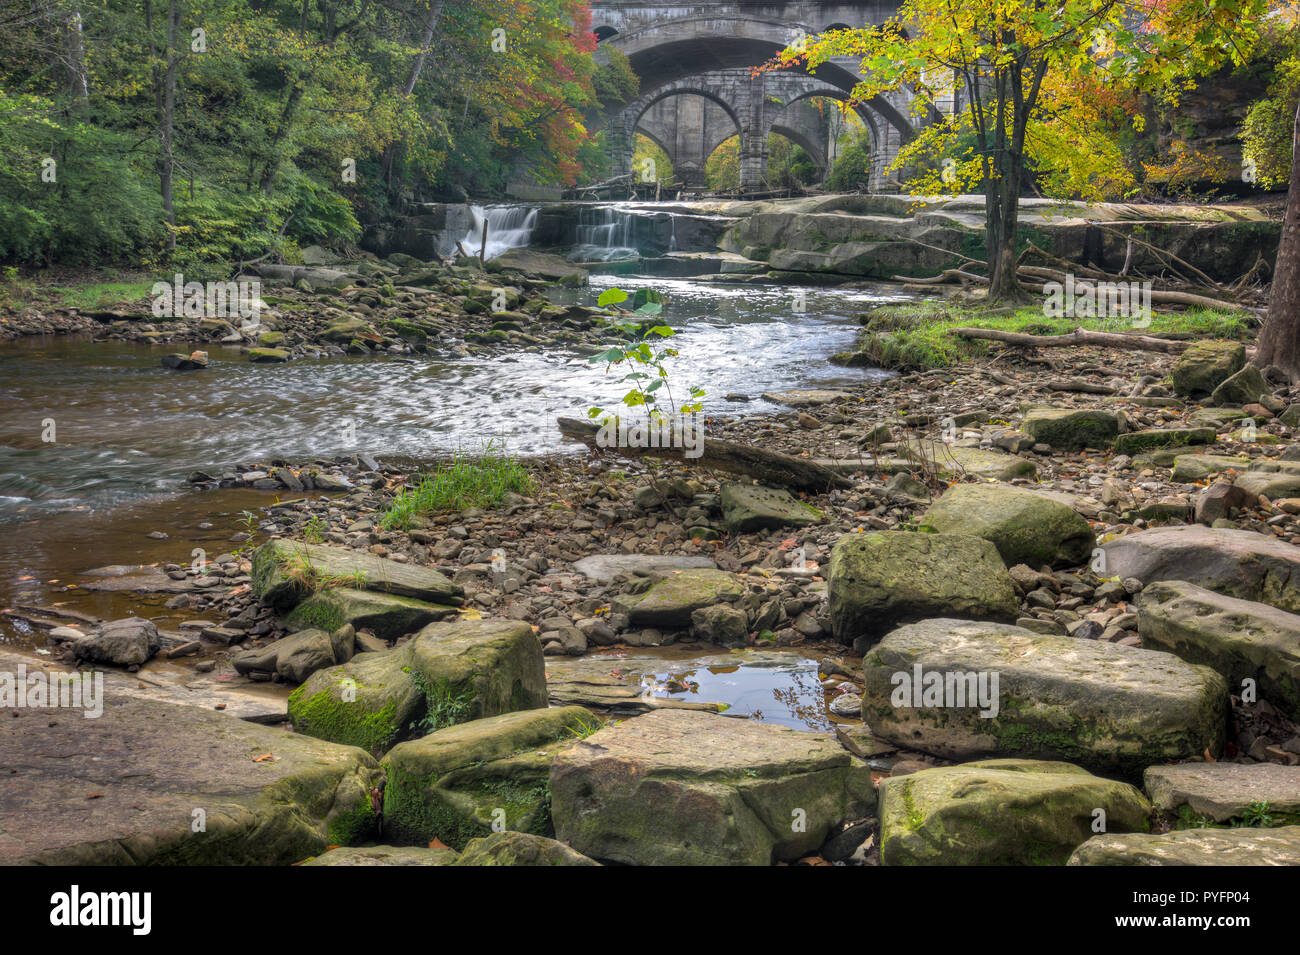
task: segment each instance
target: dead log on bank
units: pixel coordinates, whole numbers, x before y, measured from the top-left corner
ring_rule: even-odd
[[[594,449],[629,457],[657,457],[748,476],[766,484],[813,492],[823,492],[831,488],[851,486],[851,482],[843,476],[809,460],[734,442],[706,437],[701,444],[701,455],[688,459],[682,449],[667,447],[597,447],[596,440],[600,427],[594,422],[562,417],[558,419],[559,430],[567,439],[579,441]]]
[[[1178,354],[1187,348],[1191,342],[1145,336],[1077,329],[1069,333],[1057,335],[1037,335],[980,328],[957,328],[949,330],[949,334],[964,338],[990,340],[1014,345],[1034,347],[1056,347],[1088,345],[1129,348]]]

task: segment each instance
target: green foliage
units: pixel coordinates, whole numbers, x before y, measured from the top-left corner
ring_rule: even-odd
[[[450,460],[441,463],[414,486],[399,493],[381,519],[381,526],[386,530],[410,527],[413,520],[420,514],[458,511],[473,507],[490,508],[498,506],[508,492],[528,494],[533,490],[533,479],[515,457],[497,451],[490,442],[481,454],[471,455],[458,452]]]
[[[635,144],[632,162],[633,175],[640,182],[659,182],[667,185],[674,181],[675,173],[670,159],[665,151],[643,134],[637,133],[635,137]]]
[[[854,138],[842,147],[832,164],[824,185],[828,191],[843,192],[864,191],[869,188],[872,169],[872,145],[868,135],[864,134]]]
[[[640,95],[640,79],[632,69],[626,55],[616,48],[608,47],[604,51],[607,58],[606,63],[598,64],[592,78],[594,92],[602,107],[609,110],[623,106],[635,100]]]
[[[689,387],[689,397],[694,400],[677,407],[673,397],[665,361],[679,354],[673,347],[655,347],[655,342],[674,336],[676,332],[671,327],[653,322],[663,309],[663,295],[651,290],[639,290],[633,300],[632,317],[640,317],[643,321],[614,321],[611,327],[620,335],[620,342],[589,358],[590,363],[605,363],[607,373],[614,365],[621,365],[629,371],[618,381],[632,385],[621,401],[627,409],[643,409],[648,418],[663,416],[659,403],[662,391],[672,413],[691,414],[700,412],[705,391],[697,386]],[[611,286],[599,295],[597,304],[601,307],[617,306],[629,299],[627,292]],[[597,406],[588,410],[589,418],[607,418],[615,415]]]
[[[1255,183],[1266,188],[1285,187],[1290,178],[1295,120],[1300,93],[1300,32],[1292,25],[1288,31],[1275,27],[1267,32],[1259,61],[1267,69],[1268,86],[1265,96],[1249,108],[1242,126],[1243,156],[1245,164],[1253,164]]]

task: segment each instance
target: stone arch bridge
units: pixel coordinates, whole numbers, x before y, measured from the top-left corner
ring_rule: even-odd
[[[861,79],[855,58],[838,58],[820,66],[814,75],[790,71],[753,75],[751,70],[804,35],[814,35],[832,29],[887,22],[899,7],[893,0],[866,3],[730,0],[686,3],[601,0],[592,4],[592,27],[601,47],[621,50],[641,80],[641,97],[607,120],[606,139],[613,175],[630,173],[635,133],[642,132],[666,151],[680,179],[690,188],[704,185],[704,163],[715,148],[733,135],[740,136],[740,186],[743,192],[765,189],[768,135],[776,131],[803,147],[824,172],[830,160],[830,126],[827,109],[814,101],[819,97],[844,100]],[[885,168],[917,130],[908,93],[876,97],[854,109],[865,124],[872,146],[872,189],[886,186]]]

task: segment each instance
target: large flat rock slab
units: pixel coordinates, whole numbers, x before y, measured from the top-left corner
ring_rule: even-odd
[[[683,629],[691,625],[693,611],[723,603],[733,603],[744,595],[747,586],[737,577],[725,571],[704,569],[669,570],[656,582],[640,593],[626,593],[613,598],[610,605],[613,611],[626,614],[633,628],[651,628]]]
[[[416,846],[339,847],[330,850],[302,864],[305,866],[380,867],[397,866],[437,866],[456,865],[459,855],[454,850],[429,848]]]
[[[880,531],[843,535],[832,548],[828,576],[829,610],[834,636],[842,643],[873,642],[898,623],[934,616],[1012,619],[1019,607],[1011,578],[994,544],[970,535],[936,534],[905,531]]]
[[[1245,764],[1219,762],[1215,763],[1191,763],[1147,768],[1143,785],[1155,806],[1176,814],[1185,806],[1194,814],[1216,823],[1245,819],[1252,814],[1252,807],[1267,804],[1267,811],[1274,825],[1300,824],[1300,768],[1269,763]]]
[[[574,569],[588,578],[599,583],[607,583],[620,574],[644,574],[686,569],[718,569],[713,561],[705,557],[613,554],[602,554],[586,557],[574,563]]]
[[[99,718],[85,718],[74,710],[14,709],[0,723],[0,762],[6,783],[0,790],[0,864],[115,865],[127,864],[212,865],[291,864],[322,852],[328,845],[362,841],[373,833],[378,819],[370,807],[369,790],[378,781],[379,765],[364,752],[197,708],[110,695]],[[201,820],[205,831],[193,831]]]
[[[463,589],[438,571],[336,546],[272,539],[253,554],[253,590],[261,599],[280,610],[288,610],[309,594],[308,582],[319,582],[381,592],[431,603],[456,606],[463,603]]]
[[[930,769],[882,780],[879,786],[881,861],[885,865],[1061,865],[1092,834],[1098,808],[1104,812],[1108,831],[1147,831],[1150,803],[1131,785],[1097,777],[1069,763],[1003,759]]]
[[[687,711],[664,710],[608,726],[556,756],[550,778],[555,837],[595,860],[641,865],[761,865],[796,858],[822,845],[834,825],[870,815],[876,803],[869,767],[849,755],[833,736]]]
[[[1135,866],[1300,866],[1300,825],[1272,829],[1192,829],[1159,834],[1108,834],[1094,836],[1076,850],[1068,861],[1068,865]]]
[[[1227,595],[1268,604],[1295,613],[1300,611],[1300,547],[1248,530],[1210,528],[1199,526],[1155,528],[1125,535],[1101,546],[1105,562],[1098,572],[1108,577],[1137,578],[1145,585],[1156,581],[1181,580]]]
[[[1255,680],[1259,696],[1300,720],[1300,616],[1262,603],[1231,597],[1182,581],[1160,581],[1146,586],[1137,599],[1138,630],[1146,646],[1170,651],[1190,662],[1207,665],[1223,675],[1234,692],[1241,692],[1243,680]]]
[[[863,718],[876,737],[949,759],[965,760],[996,756],[1068,761],[1093,770],[1137,777],[1153,763],[1219,753],[1224,743],[1228,698],[1225,680],[1208,668],[1189,664],[1173,655],[1107,643],[1040,634],[1010,625],[936,618],[893,630],[864,659]]]

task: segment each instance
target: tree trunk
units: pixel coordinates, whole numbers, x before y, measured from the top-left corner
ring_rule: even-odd
[[[159,159],[160,187],[165,218],[168,226],[167,248],[174,252],[176,245],[173,187],[175,165],[173,145],[176,85],[176,74],[178,59],[175,49],[176,33],[179,17],[178,0],[169,0],[167,27],[166,64],[163,78],[159,116],[160,155]]]
[[[1300,379],[1300,107],[1298,107],[1293,135],[1292,167],[1287,201],[1269,301],[1267,319],[1259,337],[1255,364],[1263,368],[1274,365],[1286,372],[1295,380]]]
[[[424,25],[419,52],[413,62],[403,92],[403,99],[411,96],[424,66],[431,43],[433,34],[446,0],[431,0],[426,21]],[[385,182],[389,180],[396,150],[396,143],[391,143],[385,148],[382,158],[382,177]]]

